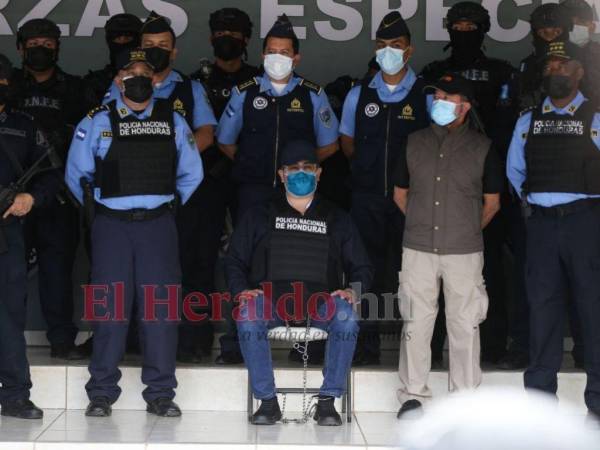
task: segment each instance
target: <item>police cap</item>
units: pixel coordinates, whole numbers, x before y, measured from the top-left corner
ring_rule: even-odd
[[[409,28],[401,15],[398,11],[394,11],[387,14],[382,20],[376,32],[376,38],[389,40],[405,36],[410,39],[411,34]]]
[[[440,90],[452,95],[458,94],[463,96],[468,99],[472,104],[475,100],[475,93],[472,82],[460,75],[453,73],[446,73],[436,82],[425,87],[424,90]]]
[[[283,14],[284,15],[279,16],[275,23],[265,37],[263,44],[263,49],[269,37],[286,38],[291,39],[293,44],[294,50],[297,53],[299,49],[299,42],[298,38],[295,33],[292,25],[287,15]]]
[[[308,141],[304,140],[295,140],[289,142],[282,148],[281,159],[281,166],[296,164],[301,161],[316,163],[318,162],[315,146]]]
[[[564,31],[570,31],[572,27],[571,19],[564,11],[560,5],[552,3],[548,4],[544,4],[535,9],[532,13],[530,19],[531,28],[535,31],[544,28],[560,28]]]
[[[576,18],[581,19],[585,21],[594,21],[596,18],[594,13],[594,9],[584,0],[564,0],[559,4],[564,9],[571,19]]]

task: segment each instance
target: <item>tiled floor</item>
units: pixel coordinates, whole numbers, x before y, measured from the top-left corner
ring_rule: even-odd
[[[46,410],[44,421],[24,421],[1,417],[0,422],[0,450],[171,450],[222,449],[297,449],[307,446],[312,450],[331,448],[339,449],[394,448],[398,449],[404,432],[415,422],[411,420],[398,421],[393,413],[357,413],[352,423],[339,427],[319,427],[313,422],[303,425],[292,424],[267,427],[256,427],[248,424],[246,414],[241,412],[185,412],[181,418],[173,419],[156,418],[141,411],[114,411],[111,418],[86,418],[82,410]]]

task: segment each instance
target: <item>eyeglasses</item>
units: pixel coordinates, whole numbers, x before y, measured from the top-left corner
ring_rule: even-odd
[[[296,163],[298,164],[293,164],[285,166],[284,169],[285,172],[293,172],[302,171],[315,173],[318,169],[318,164],[314,163]]]

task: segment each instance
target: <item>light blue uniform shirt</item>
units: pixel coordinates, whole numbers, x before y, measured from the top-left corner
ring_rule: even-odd
[[[397,103],[403,101],[410,92],[417,80],[417,76],[411,67],[408,67],[406,74],[399,84],[391,92],[383,79],[382,72],[378,72],[369,83],[369,88],[376,89],[380,100],[386,103]],[[342,134],[353,138],[355,133],[356,111],[362,87],[360,84],[350,90],[345,100],[342,113],[342,117],[339,132]],[[431,108],[432,96],[427,96],[427,105],[429,111]]]
[[[519,118],[516,124],[511,144],[509,148],[507,159],[507,176],[518,195],[521,197],[522,186],[526,178],[526,173],[525,148],[532,118],[532,112],[527,112]],[[568,203],[587,198],[595,198],[600,196],[592,196],[584,194],[568,193],[529,193],[527,202],[544,207],[550,207]],[[583,104],[586,98],[579,92],[575,99],[563,109],[559,109],[554,106],[548,97],[545,99],[542,109],[543,115],[552,112],[561,115],[568,115],[573,116],[579,107]],[[592,124],[591,129],[597,131],[592,134],[592,139],[596,146],[600,151],[600,114],[595,114]]]
[[[313,108],[313,123],[318,147],[323,147],[334,143],[338,138],[338,134],[339,122],[332,110],[324,90],[318,94],[312,91],[310,92]],[[229,102],[219,122],[216,135],[219,143],[226,145],[231,145],[236,144],[243,125],[243,107],[247,92],[246,91],[240,92],[234,88]],[[279,97],[289,94],[298,84],[303,79],[294,75],[280,94],[272,86],[270,79],[266,76],[257,76],[256,78],[260,86],[260,92],[272,97]]]
[[[65,177],[66,183],[79,202],[83,203],[83,193],[80,184],[81,176],[93,182],[96,169],[95,162],[96,156],[103,159],[106,155],[112,141],[111,133],[111,125],[108,111],[100,111],[91,118],[87,116],[77,125],[68,155]],[[184,118],[178,113],[173,112],[177,155],[176,187],[184,204],[200,184],[204,176],[202,162],[192,132]],[[117,210],[142,209],[153,209],[173,200],[174,195],[143,195],[100,199],[100,189],[96,187],[93,192],[96,201],[109,208]],[[154,99],[150,104],[141,114],[135,114],[118,98],[115,106],[120,110],[124,107],[128,113],[125,117],[132,114],[141,119],[147,118],[151,115],[154,104]]]
[[[200,82],[192,79],[192,91],[194,102],[194,116],[192,122],[195,131],[202,126],[209,125],[216,126],[217,124],[213,111],[209,103],[205,90]],[[176,70],[172,70],[162,83],[154,86],[154,97],[161,99],[168,99],[172,94],[178,83],[184,82],[182,76]],[[104,105],[113,100],[121,97],[121,93],[114,80],[102,101]]]

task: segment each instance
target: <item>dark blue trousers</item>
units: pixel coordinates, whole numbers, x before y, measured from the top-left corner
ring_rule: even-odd
[[[95,317],[101,317],[108,313],[110,320],[95,320],[92,325],[94,333],[93,352],[89,367],[91,377],[86,386],[89,399],[105,395],[112,402],[117,400],[122,390],[117,386],[121,376],[118,366],[124,354],[130,315],[135,301],[137,305],[137,313],[140,341],[143,359],[142,370],[142,382],[147,386],[142,395],[147,402],[160,398],[175,398],[174,389],[177,385],[175,375],[178,319],[170,320],[168,305],[157,305],[152,308],[154,314],[146,310],[144,286],[156,286],[155,297],[158,301],[168,299],[167,286],[172,285],[180,286],[181,276],[176,225],[173,215],[168,212],[157,218],[144,221],[126,221],[99,215],[95,218],[92,228],[92,285],[107,286],[106,307],[98,304],[94,309]],[[123,297],[118,295],[119,291],[114,285],[120,282],[124,285]],[[179,316],[178,306],[181,295],[176,295],[174,315]],[[118,322],[120,303],[126,320]],[[103,294],[100,289],[95,295],[96,299],[102,298]],[[144,319],[154,316],[155,320]]]
[[[526,275],[527,293],[530,306],[530,365],[524,376],[525,386],[555,394],[557,390],[557,373],[561,366],[565,325],[568,309],[567,302],[569,298],[573,300],[579,314],[584,347],[585,369],[587,376],[585,399],[587,407],[594,412],[600,412],[600,328],[598,324],[600,317],[600,205],[583,211],[560,217],[548,217],[537,212],[527,220],[527,252]]]
[[[179,233],[183,291],[183,296],[193,292],[201,292],[210,299],[209,295],[215,291],[215,272],[225,220],[226,208],[228,200],[228,181],[224,179],[217,180],[207,175],[201,184],[185,205],[178,210],[177,224]],[[200,350],[205,353],[211,352],[214,336],[213,324],[208,320],[193,322],[183,317],[179,332],[179,348],[187,353],[196,353]],[[210,313],[210,306],[204,310],[198,310],[197,313]]]
[[[8,243],[8,251],[0,255],[0,397],[0,405],[4,405],[18,399],[28,399],[32,385],[26,353],[26,344],[24,334],[26,318],[26,286],[27,282],[24,239],[20,223],[15,222],[2,228]]]
[[[47,337],[51,344],[70,343],[74,341],[78,331],[73,321],[73,291],[72,274],[76,251],[79,241],[79,211],[70,203],[60,204],[55,200],[47,206],[34,210],[26,220],[26,233],[28,246],[36,248],[38,257],[38,273],[39,295],[42,312],[47,325]]]
[[[394,311],[395,304],[385,304],[384,299],[380,294],[389,293],[396,295],[398,288],[398,273],[401,269],[402,247],[402,241],[404,229],[404,215],[391,199],[378,194],[355,192],[352,195],[351,216],[359,231],[368,255],[375,270],[373,284],[371,291],[379,296],[378,315],[381,320],[383,316],[383,311]],[[369,303],[361,303],[361,315],[362,319],[359,323],[360,329],[357,346],[357,350],[370,355],[380,356],[379,320],[364,320],[375,313],[369,310]],[[387,320],[393,319],[388,315]]]

